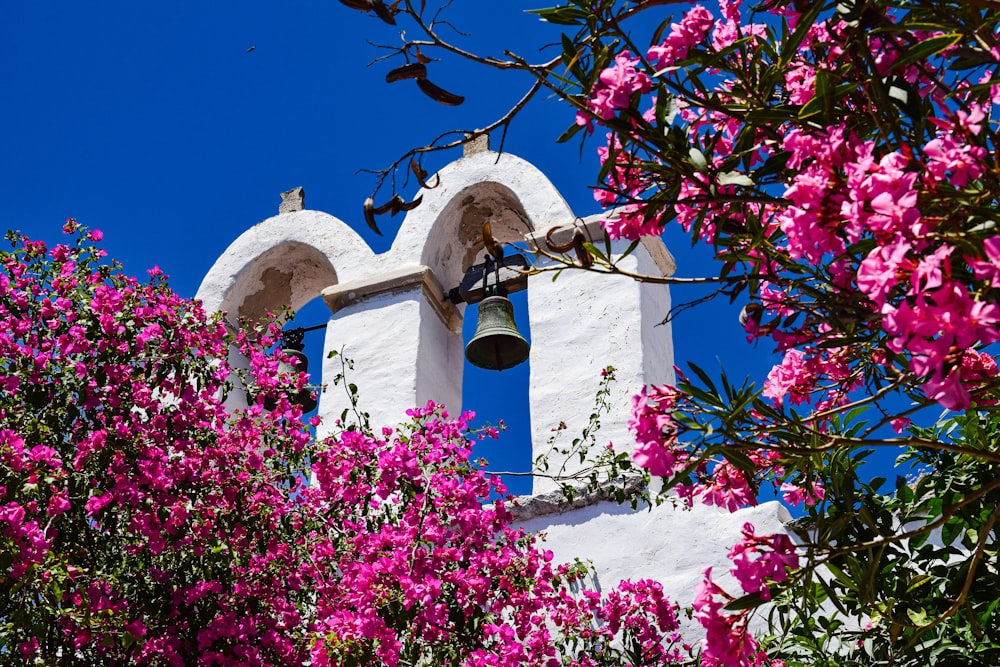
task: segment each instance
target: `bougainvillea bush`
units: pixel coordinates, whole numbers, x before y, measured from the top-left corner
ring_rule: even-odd
[[[646,387],[635,401],[636,460],[682,497],[734,509],[754,503],[763,484],[800,508],[798,564],[780,536],[757,536],[750,527],[732,554],[736,568],[752,552],[759,571],[736,574],[744,591],[726,593],[707,575],[695,609],[709,633],[701,659],[704,664],[747,665],[779,658],[798,665],[1000,663],[1000,619],[997,518],[1000,513],[997,341],[1000,337],[1000,169],[996,113],[1000,104],[1000,4],[994,0],[724,0],[697,4],[673,0],[568,0],[532,12],[553,26],[554,57],[541,63],[515,55],[479,57],[449,31],[451,3],[341,0],[406,29],[381,55],[421,64],[434,77],[435,57],[469,58],[480,65],[532,73],[536,80],[523,100],[488,127],[506,129],[533,94],[546,89],[567,103],[567,133],[598,144],[594,194],[609,237],[636,240],[675,227],[714,252],[717,268],[699,276],[634,277],[658,282],[716,284],[717,294],[744,306],[741,318],[749,342],[762,354],[774,349],[779,360],[767,377],[739,381],[695,367],[673,387]],[[585,245],[566,256],[550,246],[549,255],[585,270],[624,273],[600,248]],[[867,462],[874,451],[894,451],[908,467],[881,477]],[[762,644],[748,635],[746,620],[753,613],[768,617],[775,635]],[[418,162],[443,142],[408,152]],[[399,81],[408,70],[398,65],[386,79]]]
[[[411,411],[407,423],[377,432],[353,425],[320,443],[289,398],[306,388],[306,375],[279,371],[278,324],[260,324],[230,336],[222,319],[175,295],[157,269],[145,283],[128,277],[95,246],[101,235],[68,221],[68,241],[52,247],[11,233],[0,260],[0,665],[545,665],[662,665],[682,662],[689,653],[678,634],[678,610],[655,581],[628,581],[603,595],[585,588],[586,566],[558,564],[536,539],[513,529],[505,500],[503,486],[471,464],[467,414],[455,420],[434,403]],[[234,345],[250,360],[250,370],[236,383],[225,360]],[[226,397],[252,386],[250,407],[227,409]]]

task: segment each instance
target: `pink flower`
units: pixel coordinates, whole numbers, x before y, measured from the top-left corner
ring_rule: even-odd
[[[799,560],[792,543],[787,535],[779,534],[764,536],[755,536],[753,524],[746,523],[743,528],[743,539],[730,549],[728,556],[733,562],[731,573],[738,579],[745,593],[760,593],[763,600],[770,600],[770,591],[765,581],[783,582],[787,579],[788,569],[797,569]]]
[[[633,94],[651,91],[652,85],[646,73],[635,68],[640,60],[634,57],[626,50],[616,56],[613,65],[603,70],[598,81],[591,92],[591,98],[588,104],[590,111],[599,118],[606,120],[612,118],[617,110],[629,108]],[[582,111],[577,114],[577,124],[591,128],[590,116]]]
[[[983,249],[987,260],[965,259],[974,272],[976,280],[989,280],[990,287],[1000,287],[1000,236],[994,236],[988,238],[983,241]]]
[[[791,394],[793,403],[801,403],[807,400],[815,379],[815,375],[806,363],[806,355],[804,351],[793,348],[786,351],[781,364],[774,366],[769,373],[762,392],[764,396],[772,399],[776,405],[781,406],[785,397]]]
[[[633,461],[637,466],[648,470],[651,475],[664,477],[670,475],[674,470],[677,460],[673,452],[665,446],[654,441],[635,444],[632,456]]]
[[[647,58],[658,68],[672,67],[676,62],[685,59],[690,48],[704,40],[713,25],[714,21],[710,12],[699,4],[688,11],[680,22],[672,24],[670,32],[661,44],[650,47],[647,53]]]
[[[987,152],[983,147],[971,145],[965,140],[960,139],[949,133],[941,133],[923,147],[928,159],[926,166],[927,173],[936,181],[950,181],[955,187],[963,188],[970,182],[979,178],[985,170],[984,161]]]
[[[888,299],[892,289],[899,283],[899,274],[903,266],[910,264],[906,258],[912,247],[910,243],[905,241],[901,238],[897,238],[890,244],[874,248],[860,264],[857,273],[857,283],[860,290],[865,294],[878,306],[883,305]]]
[[[825,497],[825,490],[821,484],[817,481],[813,481],[808,489],[789,483],[783,483],[780,488],[784,500],[791,505],[797,506],[803,503],[810,506],[814,505]]]
[[[785,87],[789,96],[789,100],[792,104],[803,105],[807,103],[814,97],[815,91],[815,68],[810,64],[803,63],[797,66],[789,67],[785,74]]]
[[[745,474],[734,466],[727,462],[717,465],[710,476],[705,479],[695,493],[701,496],[702,501],[706,504],[724,508],[733,513],[742,507],[753,506],[757,504],[757,500],[749,484]]]
[[[731,615],[723,610],[724,602],[720,599],[729,597],[711,578],[711,566],[705,570],[703,581],[698,584],[693,605],[696,620],[706,629],[706,635],[702,642],[702,648],[700,664],[706,667],[749,667],[758,664],[758,646],[747,627],[748,609]]]

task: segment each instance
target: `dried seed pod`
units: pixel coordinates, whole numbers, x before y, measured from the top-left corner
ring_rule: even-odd
[[[371,0],[371,8],[379,18],[388,24],[392,25],[396,25],[396,22],[394,18],[394,12],[381,0]]]
[[[494,261],[500,262],[504,255],[504,248],[496,238],[492,235],[491,222],[485,221],[482,226],[482,241],[486,250]]]
[[[573,240],[574,248],[581,266],[584,268],[589,268],[593,266],[593,259],[591,254],[585,244],[585,238],[583,233],[578,229],[574,232]]]
[[[400,80],[416,78],[425,78],[427,74],[426,65],[419,63],[409,63],[396,68],[387,73],[385,79],[388,84]]]
[[[394,201],[399,199],[398,209],[393,213],[400,211],[409,211],[417,207],[422,201],[422,195],[417,197],[413,200],[409,202],[404,202],[397,194],[395,198],[394,196]]]
[[[417,78],[418,87],[430,98],[440,103],[450,106],[456,106],[462,104],[465,98],[445,90],[434,84],[426,78]]]
[[[561,228],[558,226],[554,226],[548,230],[545,236],[546,245],[549,251],[562,254],[567,252],[574,248],[574,241],[561,245],[553,242],[552,235],[557,231]]]
[[[373,198],[369,197],[365,199],[363,206],[364,217],[367,224],[374,232],[380,236],[382,235],[381,231],[379,230],[375,220],[374,206],[374,202]]]
[[[375,216],[389,213],[392,217],[401,212],[409,211],[417,207],[422,202],[422,195],[407,203],[400,195],[396,194],[391,199],[381,206],[375,207],[373,198],[370,197],[365,200],[363,207],[366,222],[371,229],[381,236],[382,234],[377,225]]]
[[[434,185],[429,185],[426,181],[428,174],[416,160],[411,158],[410,163],[410,167],[420,186],[425,189],[432,189],[436,187],[440,184],[440,179],[439,175],[436,175],[436,181]]]
[[[367,11],[372,10],[372,4],[371,0],[338,0],[343,4],[351,8],[363,11]]]

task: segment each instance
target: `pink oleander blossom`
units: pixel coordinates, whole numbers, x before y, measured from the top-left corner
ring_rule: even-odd
[[[709,11],[700,5],[696,5],[687,12],[679,23],[672,24],[668,35],[660,44],[650,47],[647,53],[647,58],[658,68],[671,67],[677,62],[687,57],[689,49],[705,39],[714,23],[714,19]]]
[[[705,504],[727,509],[731,513],[743,507],[753,506],[757,504],[757,499],[744,472],[727,462],[716,465],[712,473],[704,478],[694,492]]]
[[[986,259],[982,260],[967,257],[966,261],[973,270],[977,280],[988,280],[991,287],[1000,287],[1000,236],[993,236],[983,240],[983,249]]]
[[[767,380],[764,384],[763,395],[773,400],[777,406],[781,406],[786,396],[791,396],[792,403],[801,403],[808,400],[815,379],[815,375],[807,361],[806,353],[802,350],[793,348],[785,351],[781,364],[774,366],[768,375]]]
[[[787,482],[782,484],[780,488],[782,495],[782,499],[789,504],[796,507],[800,505],[804,502],[807,506],[813,506],[818,502],[823,500],[825,496],[825,490],[820,482],[816,481],[812,481],[808,488]]]
[[[616,56],[613,64],[602,71],[591,95],[588,106],[591,113],[604,120],[612,118],[618,110],[629,108],[633,94],[649,92],[652,88],[652,84],[647,74],[636,67],[641,61],[637,58],[633,58],[628,51],[623,51]],[[576,124],[591,127],[591,116],[580,110],[577,115]]]
[[[770,600],[770,590],[766,582],[771,581],[779,583],[787,580],[788,572],[799,567],[799,558],[789,537],[784,534],[757,536],[753,525],[747,522],[742,528],[743,538],[729,550],[728,558],[734,563],[730,571],[739,582],[745,593],[760,593],[763,600]]]
[[[939,133],[937,137],[926,144],[923,149],[928,158],[926,166],[927,173],[935,180],[941,182],[949,182],[959,188],[963,188],[971,182],[979,178],[985,171],[984,160],[987,154],[983,147],[968,144],[965,140],[948,133]]]
[[[701,644],[700,664],[710,667],[754,667],[760,663],[759,648],[748,627],[748,616],[744,613],[726,613],[723,608],[728,597],[723,589],[714,582],[711,577],[712,568],[708,567],[704,572],[703,580],[697,585],[695,597],[692,605],[695,618],[706,630],[706,635]]]

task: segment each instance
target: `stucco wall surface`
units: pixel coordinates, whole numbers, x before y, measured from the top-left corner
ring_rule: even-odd
[[[753,524],[758,535],[765,535],[784,532],[783,523],[791,519],[787,510],[776,501],[730,513],[723,509],[697,504],[690,508],[668,502],[656,507],[636,511],[608,500],[564,513],[522,520],[520,524],[526,531],[545,534],[545,547],[552,550],[555,562],[590,561],[596,571],[599,586],[606,591],[625,579],[652,579],[660,582],[669,597],[683,608],[691,605],[697,584],[702,581],[705,569],[712,566],[712,579],[737,597],[741,590],[729,571],[730,562],[725,558],[729,548],[740,540],[743,526],[748,522]],[[682,616],[682,632],[686,638],[699,639],[704,636],[704,630],[697,622]]]

